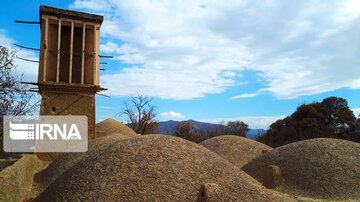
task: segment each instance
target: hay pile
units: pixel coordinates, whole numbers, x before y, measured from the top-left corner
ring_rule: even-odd
[[[35,201],[194,201],[198,200],[229,201],[280,201],[284,198],[279,198],[263,187],[255,180],[248,176],[235,166],[217,155],[201,146],[179,138],[160,135],[149,135],[135,138],[119,141],[85,158],[64,173],[51,184]]]
[[[222,136],[218,136],[204,141],[199,144],[203,146],[219,155],[237,166],[241,167],[250,161],[260,156],[264,152],[270,151],[272,148],[268,146],[253,140],[244,137],[229,135],[224,135]]]
[[[131,129],[125,125],[113,119],[109,118],[97,124],[96,125],[96,138],[102,137],[113,134],[117,134],[119,136],[126,138],[134,137],[138,137],[139,135],[137,134]],[[43,160],[44,161],[52,161],[58,158],[61,154],[62,153],[36,153],[39,159]]]
[[[46,163],[38,159],[35,155],[25,154],[12,165],[7,167],[0,172],[0,201],[22,201],[26,198],[33,196],[31,192],[31,187],[33,183],[33,178],[34,174],[45,167],[46,167]]]
[[[351,199],[360,200],[360,144],[353,142],[342,140],[321,138],[302,141],[276,148],[269,152],[264,154],[245,165],[242,169],[250,175],[257,179],[261,182],[262,169],[269,165],[275,165],[280,167],[284,180],[284,184],[277,189],[282,192],[301,197],[309,197],[317,199],[330,199],[334,200],[338,199],[343,200]]]
[[[110,145],[110,144],[114,144],[118,141],[131,138],[131,137],[120,135],[122,134],[113,134],[92,140],[89,142],[88,151],[85,153],[67,153],[62,155],[55,160],[45,169],[36,174],[34,179],[37,184],[38,189],[42,190],[46,188],[46,187],[63,173],[77,163],[87,156],[91,155],[104,148]]]
[[[115,133],[121,134],[124,136],[128,136],[132,137],[134,136],[138,136],[134,131],[127,126],[113,119],[109,118],[97,124],[96,125],[96,138],[101,137]]]

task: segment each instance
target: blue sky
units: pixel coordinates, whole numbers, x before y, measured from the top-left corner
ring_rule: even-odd
[[[15,42],[26,46],[39,47],[40,30],[38,25],[14,24],[14,20],[38,20],[39,4],[94,13],[104,15],[105,20],[101,29],[101,54],[116,56],[105,67],[106,71],[101,73],[101,85],[109,89],[106,93],[112,98],[97,96],[97,121],[110,117],[125,121],[119,114],[123,101],[137,93],[154,97],[153,103],[157,108],[159,120],[180,120],[191,119],[215,122],[239,119],[248,123],[251,128],[266,128],[275,120],[292,113],[299,104],[319,101],[330,96],[339,96],[348,100],[350,108],[360,114],[360,2],[355,0],[332,1],[281,1],[269,0],[263,1],[231,0],[227,1],[185,0],[166,1],[96,0],[36,1],[10,1],[6,0],[2,2],[0,24],[0,44],[8,46]],[[37,65],[17,60],[18,72],[23,72],[27,81],[36,81]],[[22,57],[38,59],[37,53],[21,49],[18,53]]]

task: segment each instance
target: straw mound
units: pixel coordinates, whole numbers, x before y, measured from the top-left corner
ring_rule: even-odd
[[[320,199],[360,199],[360,144],[348,141],[335,139],[320,138],[318,139],[313,139],[297,142],[276,148],[269,152],[250,162],[242,168],[246,172],[261,182],[262,171],[264,167],[271,165],[275,165],[280,167],[283,177],[285,181],[277,190],[296,196],[310,197]]]
[[[205,200],[224,201],[279,201],[279,199],[258,183],[235,166],[203,147],[180,138],[161,135],[149,135],[136,138],[120,141],[89,156],[78,163],[64,173],[51,184],[35,201],[163,201],[195,201],[198,199]]]
[[[138,136],[134,131],[127,126],[113,119],[109,118],[97,124],[96,125],[96,138],[101,137],[115,133],[118,133],[123,135],[132,137],[134,136]]]
[[[237,166],[241,167],[250,161],[260,156],[263,152],[270,151],[272,148],[268,146],[250,139],[244,137],[229,135],[225,135],[221,136],[217,136],[202,142],[199,144],[214,152]]]
[[[199,144],[203,146],[212,151],[216,153],[220,156],[229,161],[235,165],[241,167],[253,159],[257,158],[259,156],[264,152],[270,151],[272,148],[266,145],[247,138],[233,135],[220,135],[222,136],[217,136],[204,141]]]
[[[78,162],[87,156],[91,155],[95,153],[99,150],[117,142],[125,139],[129,139],[131,137],[124,136],[120,134],[114,134],[107,136],[103,137],[94,139],[89,142],[88,151],[85,153],[67,153],[62,155],[55,160],[45,169],[36,174],[34,180],[38,185],[40,189],[44,189],[59,176]]]
[[[11,201],[22,201],[26,198],[32,195],[30,191],[33,181],[33,177],[35,173],[42,169],[46,166],[46,163],[38,159],[35,155],[25,154],[12,165],[7,167],[0,172],[0,201],[4,202]]]
[[[96,138],[103,137],[108,135],[115,134],[115,133],[123,137],[135,137],[140,136],[137,134],[131,129],[125,125],[113,119],[109,118],[97,124],[96,125]],[[52,161],[59,157],[61,153],[36,153],[39,159],[40,159],[44,161]]]

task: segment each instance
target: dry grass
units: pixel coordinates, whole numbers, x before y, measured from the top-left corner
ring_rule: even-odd
[[[244,137],[229,135],[224,135],[222,136],[218,136],[204,141],[199,144],[203,146],[212,151],[216,153],[223,158],[229,161],[235,165],[241,167],[250,161],[256,158],[261,155],[262,155],[263,151],[269,151],[273,148],[253,140]]]
[[[67,153],[62,155],[51,163],[47,168],[36,174],[34,179],[36,183],[38,190],[43,190],[52,182],[57,178],[63,173],[70,168],[87,156],[92,155],[103,148],[107,147],[109,145],[117,142],[122,140],[130,138],[130,137],[119,134],[110,135],[103,137],[94,139],[89,142],[89,147],[88,152],[84,153]]]
[[[3,159],[0,158],[0,172],[5,168],[9,166],[10,166],[15,163],[18,159],[11,158]]]
[[[125,125],[113,119],[109,118],[97,124],[96,125],[96,138],[102,137],[113,134],[117,134],[122,137],[129,137],[127,138],[134,137],[138,137],[139,135],[137,134],[131,129]],[[61,154],[62,153],[36,153],[39,159],[43,160],[44,161],[52,161],[58,158]]]
[[[0,201],[21,201],[25,198],[31,197],[31,188],[33,181],[33,175],[37,172],[45,167],[47,164],[41,161],[34,155],[25,154],[17,161],[12,165],[7,167],[0,172]]]
[[[199,145],[179,138],[160,135],[149,135],[141,137],[118,141],[87,156],[70,168],[58,178],[38,197],[35,201],[195,201],[203,197],[211,197],[206,200],[223,201],[282,201],[283,197],[277,197],[239,169],[216,154]]]
[[[296,196],[318,199],[337,200],[360,200],[360,144],[353,142],[342,140],[321,138],[302,141],[276,148],[245,165],[242,169],[255,178],[261,181],[261,170],[268,165],[276,165],[280,167],[285,181],[286,182],[276,190]]]
[[[121,134],[125,136],[138,136],[134,131],[127,126],[113,119],[109,118],[97,124],[96,125],[96,138],[101,137],[115,133]]]

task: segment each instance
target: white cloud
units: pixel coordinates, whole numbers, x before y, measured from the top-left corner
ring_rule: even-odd
[[[229,121],[233,121],[238,120],[242,121],[247,124],[248,124],[249,128],[254,129],[268,129],[271,124],[280,119],[282,119],[286,117],[284,116],[241,116],[239,117],[235,117],[221,118],[209,119],[205,119],[201,120],[201,121],[213,123],[220,123],[224,121],[226,123]]]
[[[345,23],[350,22],[359,18],[360,16],[360,2],[357,0],[350,0],[345,2],[344,2],[338,10],[336,21],[339,23]]]
[[[38,63],[36,63],[30,62],[15,58],[14,61],[15,61],[16,69],[13,71],[17,74],[23,74],[23,81],[28,81],[35,82],[37,81],[38,69]],[[38,61],[40,59],[39,58],[36,52],[23,49],[19,49],[19,48],[14,46],[13,43],[16,43],[16,41],[7,35],[5,30],[0,29],[0,45],[4,46],[11,49],[12,48],[16,50],[16,55],[19,57],[32,60]]]
[[[13,40],[7,36],[6,35],[6,30],[0,29],[0,41],[1,45],[6,46],[11,46],[13,42]]]
[[[82,0],[80,1],[75,1],[71,6],[70,4],[70,9],[81,9],[85,8],[89,9],[89,8],[93,10],[94,11],[105,11],[111,8],[108,1],[106,0]]]
[[[360,117],[360,108],[353,108],[351,109],[356,117]]]
[[[243,93],[245,94],[241,94],[236,96],[231,97],[231,99],[235,99],[250,98],[255,97],[261,94],[259,93]]]
[[[185,116],[178,112],[173,111],[169,111],[167,112],[163,112],[159,114],[159,118],[161,121],[174,120],[184,120],[185,118]]]
[[[360,9],[358,1],[350,0],[326,2],[309,0],[296,2],[271,0],[267,1],[205,1],[151,1],[109,0],[103,3],[98,0],[76,0],[71,8],[97,11],[105,5],[105,19],[102,29],[102,35],[107,42],[102,45],[103,51],[117,54],[117,59],[130,66],[114,74],[102,76],[101,84],[109,88],[110,95],[129,95],[136,92],[163,98],[182,99],[191,99],[210,94],[223,92],[229,87],[244,82],[240,76],[242,70],[256,71],[260,79],[265,82],[265,86],[261,91],[270,93],[282,99],[295,98],[299,96],[316,94],[342,88],[360,89],[360,62],[358,58],[360,51],[358,47],[360,27]]]
[[[114,107],[106,106],[100,106],[100,109],[107,110],[112,110],[113,108]]]

